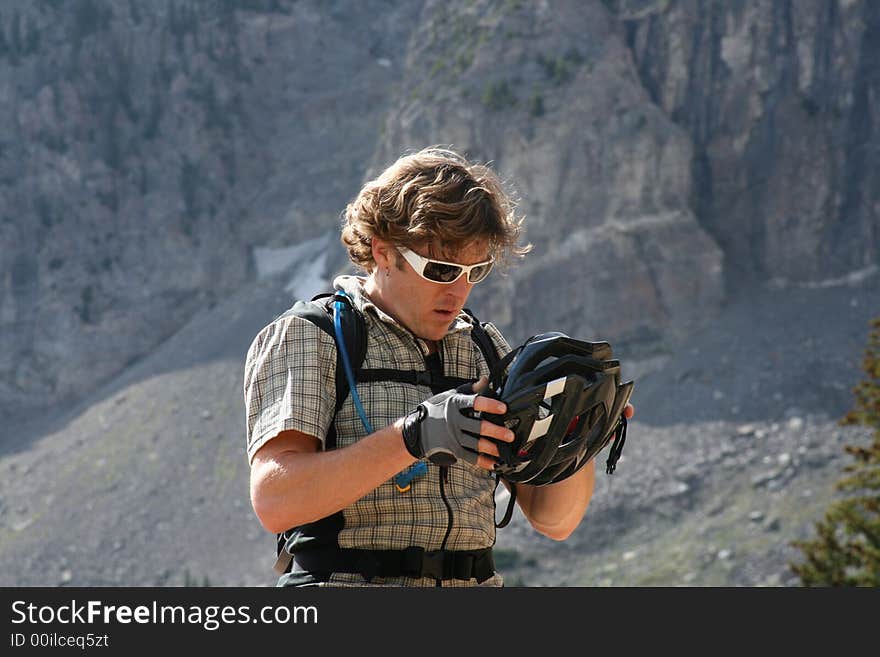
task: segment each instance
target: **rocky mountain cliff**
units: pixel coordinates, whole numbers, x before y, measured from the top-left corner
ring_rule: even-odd
[[[643,87],[665,115],[688,132],[693,148],[691,168],[694,184],[691,207],[704,227],[724,251],[728,278],[735,284],[768,280],[783,284],[818,280],[876,267],[878,254],[877,200],[880,193],[880,110],[877,103],[880,78],[875,64],[880,56],[880,7],[876,3],[820,0],[769,2],[704,2],[700,0],[612,1],[606,3],[621,22]]]
[[[831,432],[837,447],[846,435],[831,428],[855,379],[866,319],[880,309],[876,285],[880,253],[880,76],[880,9],[869,0],[715,2],[695,0],[485,0],[465,1],[167,0],[156,2],[9,0],[0,7],[0,470],[0,554],[12,584],[36,584],[48,559],[59,583],[178,583],[185,570],[218,583],[262,582],[264,563],[241,571],[241,561],[265,556],[265,537],[247,504],[239,367],[250,337],[294,296],[305,296],[348,265],[336,238],[339,214],[361,183],[405,151],[442,143],[495,166],[517,198],[534,251],[508,273],[475,288],[471,306],[503,328],[513,343],[548,328],[611,341],[625,362],[639,363],[642,431],[668,444],[684,470],[696,463],[731,471],[777,457],[754,446],[737,460],[722,446],[733,436],[775,435],[810,468],[786,464],[777,482],[807,471],[827,489],[837,452],[820,437]],[[694,456],[665,432],[670,411],[663,396],[665,366],[687,353],[694,336],[705,336],[708,370],[697,362],[675,373],[669,398],[688,393],[687,417],[700,416],[707,446]],[[736,358],[705,332],[751,331],[748,317],[759,308],[768,327],[750,346],[766,351],[758,379],[727,389],[712,384],[728,372],[747,377],[752,350]],[[696,488],[702,477],[685,471],[672,486],[666,511],[677,522],[694,507],[716,518],[720,501],[673,491]],[[175,546],[196,546],[220,524],[236,535],[235,547],[211,562],[187,553],[172,565]],[[526,583],[558,581],[560,574],[523,560],[510,565]],[[670,473],[646,450],[642,485],[661,484]],[[624,510],[643,520],[652,499],[646,489]],[[812,329],[787,351],[772,348],[804,323]],[[153,541],[163,545],[153,560],[132,557]],[[59,561],[52,549],[64,535],[76,537]],[[813,365],[835,371],[818,390]],[[741,573],[735,583],[756,583],[770,576]],[[561,550],[598,550],[584,538]],[[767,307],[796,298],[777,318]],[[745,419],[730,408],[764,408]],[[841,343],[840,362],[823,360]],[[806,520],[786,529],[805,532]]]
[[[383,140],[373,161],[376,167],[400,151],[431,139],[450,143],[494,164],[515,184],[526,220],[526,235],[536,248],[521,268],[475,292],[476,298],[515,335],[523,337],[548,328],[591,335],[614,335],[617,343],[651,344],[699,324],[703,314],[716,312],[722,300],[722,251],[701,227],[690,207],[692,142],[651,99],[641,84],[620,23],[599,3],[449,3],[427,2],[410,47],[400,94],[386,120]]]
[[[6,3],[0,9],[0,186],[0,409],[41,408],[75,400],[154,349],[195,315],[257,276],[251,253],[255,247],[291,245],[331,229],[344,202],[355,192],[378,138],[395,75],[386,62],[399,59],[418,6],[408,3],[236,2],[32,2],[25,0]]]
[[[516,193],[535,250],[523,266],[477,291],[475,301],[518,339],[547,327],[613,337],[634,351],[649,352],[696,329],[739,289],[754,283],[795,284],[874,270],[878,262],[877,78],[878,9],[869,1],[770,2],[622,1],[332,2],[269,0],[170,0],[156,4],[10,0],[0,10],[0,186],[0,407],[7,415],[72,402],[150,352],[195,315],[257,276],[254,249],[287,247],[336,230],[339,213],[366,178],[406,150],[443,142],[496,166]],[[340,248],[333,244],[325,274],[346,265]]]

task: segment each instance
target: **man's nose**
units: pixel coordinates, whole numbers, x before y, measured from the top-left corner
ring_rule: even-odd
[[[462,274],[458,279],[448,286],[449,292],[458,298],[463,300],[467,298],[473,285],[467,281],[467,274]]]

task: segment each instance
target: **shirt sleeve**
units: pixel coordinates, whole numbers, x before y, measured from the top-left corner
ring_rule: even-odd
[[[248,462],[252,462],[255,453],[267,442],[285,430],[295,430],[316,437],[323,447],[325,436],[333,420],[336,400],[335,386],[336,348],[333,338],[308,320],[295,316],[285,316],[263,328],[254,339],[247,353],[244,371],[244,398],[246,410]]]

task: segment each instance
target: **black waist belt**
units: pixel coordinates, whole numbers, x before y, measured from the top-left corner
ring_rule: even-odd
[[[332,573],[337,572],[360,573],[368,583],[373,577],[398,577],[402,576],[418,578],[427,577],[439,580],[452,579],[468,580],[475,577],[480,584],[494,575],[495,567],[491,548],[468,551],[451,551],[445,550],[427,551],[420,547],[409,547],[402,550],[377,550],[334,548],[309,549],[297,551],[294,555],[293,570],[314,573]]]

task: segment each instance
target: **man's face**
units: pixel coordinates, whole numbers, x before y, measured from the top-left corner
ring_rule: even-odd
[[[383,309],[404,325],[417,336],[427,340],[440,340],[445,336],[450,325],[463,308],[473,286],[469,281],[466,273],[450,284],[437,283],[425,279],[406,261],[394,247],[390,247],[391,262],[389,275],[382,269],[375,272],[376,283],[379,288]],[[464,265],[476,264],[490,259],[486,242],[476,242],[456,252],[444,251],[437,247],[417,246],[410,250],[421,256]]]

